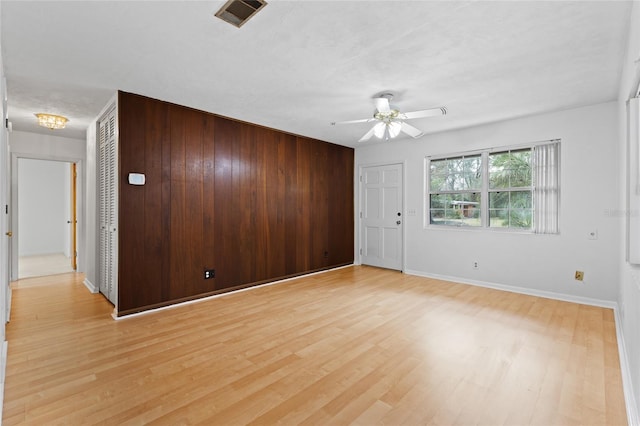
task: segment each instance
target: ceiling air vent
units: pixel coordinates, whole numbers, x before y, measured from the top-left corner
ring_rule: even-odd
[[[223,6],[215,15],[217,17],[239,28],[267,4],[265,0],[228,0]]]

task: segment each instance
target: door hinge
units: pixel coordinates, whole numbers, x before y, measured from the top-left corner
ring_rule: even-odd
[[[5,214],[8,214],[8,205],[5,205]]]
[[[362,248],[360,248],[359,251],[360,255],[362,255]]]
[[[363,216],[363,215],[361,211],[359,215],[362,220]]]
[[[359,181],[362,182],[363,181],[362,176],[361,174],[359,177]]]

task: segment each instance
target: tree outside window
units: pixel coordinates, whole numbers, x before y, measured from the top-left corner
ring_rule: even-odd
[[[531,148],[512,151],[505,151],[488,154],[489,206],[489,227],[531,229],[533,224],[532,181]]]
[[[480,154],[476,155],[430,161],[430,223],[435,224],[455,226],[481,226],[482,160]]]

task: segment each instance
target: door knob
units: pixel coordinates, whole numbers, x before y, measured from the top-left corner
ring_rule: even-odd
[[[12,231],[8,231],[7,233],[6,231],[6,235],[9,237],[12,237]]]
[[[396,223],[398,225],[402,224],[400,223],[402,222],[398,220]]]

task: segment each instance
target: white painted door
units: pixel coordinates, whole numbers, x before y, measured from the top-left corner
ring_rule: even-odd
[[[361,260],[363,264],[398,270],[402,270],[403,249],[403,218],[402,214],[403,198],[403,169],[401,164],[393,164],[389,165],[366,167],[362,169],[361,179]]]

